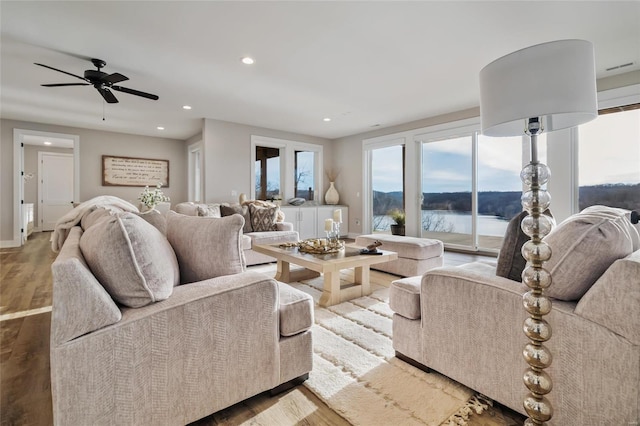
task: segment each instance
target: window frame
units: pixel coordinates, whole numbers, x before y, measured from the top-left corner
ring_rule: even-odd
[[[294,197],[295,181],[295,151],[311,151],[315,153],[314,158],[314,201],[319,202],[323,186],[323,146],[321,145],[289,140],[273,138],[256,135],[251,135],[251,184],[250,193],[251,199],[256,199],[255,183],[256,173],[255,167],[256,159],[256,147],[261,146],[273,148],[278,148],[280,151],[280,195],[284,201]]]

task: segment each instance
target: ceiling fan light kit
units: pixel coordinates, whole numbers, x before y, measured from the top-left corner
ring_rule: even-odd
[[[119,73],[108,74],[100,70],[106,66],[106,61],[93,58],[91,61],[97,69],[95,70],[86,70],[83,77],[72,73],[39,63],[34,63],[36,65],[56,71],[86,81],[82,83],[65,83],[43,84],[40,86],[49,87],[82,86],[93,85],[107,103],[117,103],[119,102],[111,90],[129,94],[153,100],[157,100],[160,98],[156,95],[116,85],[118,83],[129,80],[127,77]]]

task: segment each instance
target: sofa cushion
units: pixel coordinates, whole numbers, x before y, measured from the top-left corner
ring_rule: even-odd
[[[392,281],[389,293],[389,307],[396,313],[408,319],[417,319],[421,318],[421,313],[420,296],[422,276],[420,275]]]
[[[364,247],[371,244],[378,239],[382,244],[381,249],[396,252],[399,258],[404,258],[420,260],[435,258],[442,256],[443,252],[443,245],[442,241],[431,239],[392,235],[380,234],[373,234],[369,235],[361,235],[356,238],[356,245]]]
[[[251,249],[252,241],[251,237],[249,235],[245,234],[242,235],[241,244],[241,249],[244,250],[249,250]]]
[[[586,213],[603,215],[614,218],[621,216],[625,217],[628,221],[622,221],[621,224],[623,227],[624,232],[628,233],[633,245],[633,251],[640,249],[640,223],[634,225],[631,221],[631,211],[624,209],[599,205],[594,205],[584,209],[581,213],[588,214]]]
[[[197,216],[206,217],[214,217],[218,218],[222,217],[220,208],[220,204],[205,204],[207,205],[200,204],[196,204],[196,210]]]
[[[188,283],[226,275],[236,274],[244,271],[244,259],[241,248],[243,219],[240,215],[235,215],[219,218],[191,216],[182,215],[171,211],[167,215],[167,238],[175,251],[180,267],[182,283]]]
[[[152,225],[157,229],[164,235],[166,235],[166,217],[159,211],[155,209],[152,209],[142,213],[137,213],[139,216]]]
[[[524,218],[528,216],[528,212],[523,211],[511,219],[507,227],[497,261],[496,275],[516,281],[521,282],[522,280],[521,274],[526,265],[526,261],[522,255],[521,250],[523,245],[530,239],[521,228],[521,223]],[[546,209],[545,214],[553,219],[551,212]]]
[[[592,287],[581,299],[576,306],[575,313],[598,324],[603,325],[617,334],[624,337],[636,345],[640,345],[640,285],[640,249],[628,256],[615,261],[596,282]]]
[[[275,226],[277,214],[279,207],[264,207],[254,204],[248,204],[251,222],[251,225],[253,232],[263,232],[276,230]]]
[[[230,215],[237,214],[241,215],[244,219],[244,225],[242,229],[245,234],[253,231],[251,224],[251,220],[248,206],[233,205],[229,206],[220,206],[222,218]]]
[[[87,229],[80,239],[80,248],[85,259],[92,272],[115,301],[125,306],[136,308],[168,298],[179,281],[179,273],[178,264],[173,249],[160,231],[134,213],[123,212],[102,220]]]
[[[291,336],[305,331],[311,328],[314,320],[313,311],[313,300],[311,296],[286,284],[278,282],[279,292],[279,312],[280,336]]]
[[[80,227],[76,226],[72,228],[56,259],[52,264],[53,284],[53,299],[51,337],[51,345],[58,345],[85,334],[121,321],[122,314],[112,298],[89,269],[79,247],[82,231]]]
[[[297,242],[299,238],[299,235],[297,231],[269,231],[267,232],[253,232],[247,235],[251,238],[252,247],[254,245],[260,245],[279,244],[287,242]]]
[[[632,252],[633,243],[628,228],[630,224],[626,216],[618,216],[605,212],[588,211],[579,213],[568,218],[555,228],[544,240],[552,249],[551,259],[545,263],[545,268],[551,273],[553,280],[552,284],[547,290],[547,295],[557,299],[569,301],[580,299],[615,260],[623,258]]]

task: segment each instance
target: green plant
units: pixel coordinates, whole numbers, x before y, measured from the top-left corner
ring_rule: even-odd
[[[393,209],[388,213],[391,217],[395,224],[399,226],[404,226],[405,224],[406,219],[405,212],[399,209]]]

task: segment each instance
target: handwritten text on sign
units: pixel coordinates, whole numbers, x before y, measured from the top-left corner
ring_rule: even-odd
[[[155,186],[160,182],[164,188],[169,186],[169,160],[161,160],[125,157],[102,156],[103,162],[103,186],[136,186],[140,187],[149,186]]]

